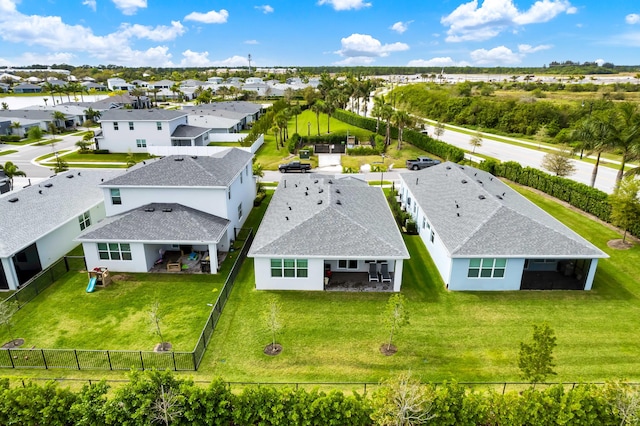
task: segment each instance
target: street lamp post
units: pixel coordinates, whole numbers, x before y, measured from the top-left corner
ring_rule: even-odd
[[[385,155],[383,152],[381,155],[382,158],[381,173],[380,187],[382,187],[383,183],[384,170],[385,162],[384,164],[385,159]]]
[[[309,120],[308,125],[308,137],[310,137],[310,128],[311,124]]]

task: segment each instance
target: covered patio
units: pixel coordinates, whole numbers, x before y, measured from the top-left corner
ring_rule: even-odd
[[[380,292],[393,292],[393,273],[391,273],[392,278],[392,282],[369,281],[369,274],[365,272],[333,272],[330,277],[326,277],[324,289],[326,291],[351,291],[355,292],[359,291]]]

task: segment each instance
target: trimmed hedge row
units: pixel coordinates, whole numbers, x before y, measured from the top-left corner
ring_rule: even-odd
[[[403,140],[415,146],[440,158],[451,161],[456,162],[463,160],[465,152],[461,149],[441,141],[436,140],[424,134],[406,128],[403,133]],[[375,132],[376,126],[376,119],[368,118],[343,110],[335,110],[333,117],[343,122]],[[378,134],[383,135],[386,133],[386,123],[380,120]],[[392,139],[397,139],[398,135],[398,129],[392,125],[390,133]]]
[[[7,142],[18,142],[22,139],[21,136],[17,135],[0,135],[0,141]]]
[[[609,383],[603,386],[580,384],[570,389],[562,385],[553,385],[542,390],[528,387],[519,392],[477,391],[454,382],[437,385],[391,379],[368,395],[347,395],[335,389],[327,393],[322,391],[249,385],[240,392],[234,392],[219,378],[205,386],[196,385],[191,380],[179,378],[168,372],[149,371],[131,373],[129,381],[113,391],[104,381],[85,386],[79,391],[73,391],[49,382],[42,386],[28,383],[22,387],[10,387],[8,378],[0,382],[0,424],[29,425],[147,425],[155,423],[177,425],[309,425],[369,426],[375,425],[418,424],[417,418],[424,419],[420,423],[436,424],[440,426],[457,425],[513,425],[546,426],[555,424],[580,426],[625,424],[638,416],[638,389],[624,383]]]

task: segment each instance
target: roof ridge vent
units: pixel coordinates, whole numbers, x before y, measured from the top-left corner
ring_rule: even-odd
[[[337,205],[342,205],[341,201],[339,198],[336,202]]]
[[[339,188],[337,188],[336,191],[336,193],[340,194],[341,192]]]
[[[477,182],[482,185],[483,185],[483,182],[482,181],[478,179]]]
[[[496,199],[497,198],[501,200],[504,198],[500,195],[496,195]]]
[[[65,176],[69,179],[74,178],[74,175],[72,174]]]
[[[148,207],[143,210],[146,212],[154,212],[155,210],[156,209],[152,207]]]
[[[319,199],[317,202],[318,205],[322,204],[322,199]]]
[[[467,182],[467,180],[466,179],[462,179],[461,182],[462,184],[466,184]]]
[[[18,201],[20,199],[16,197],[12,198],[8,199],[8,200],[10,203],[14,203]]]
[[[173,159],[175,160],[173,161],[182,161],[185,159],[182,157],[178,157]]]
[[[164,208],[163,207],[162,212],[172,212],[172,208]]]
[[[319,191],[319,193],[323,193],[324,189],[322,188],[320,188]]]
[[[480,195],[477,197],[481,200],[484,200],[486,197],[485,196],[481,194],[482,195]]]

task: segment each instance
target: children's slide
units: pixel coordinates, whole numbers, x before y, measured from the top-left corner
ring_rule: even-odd
[[[94,291],[97,279],[96,277],[92,277],[89,281],[89,282],[85,292],[90,293]]]

